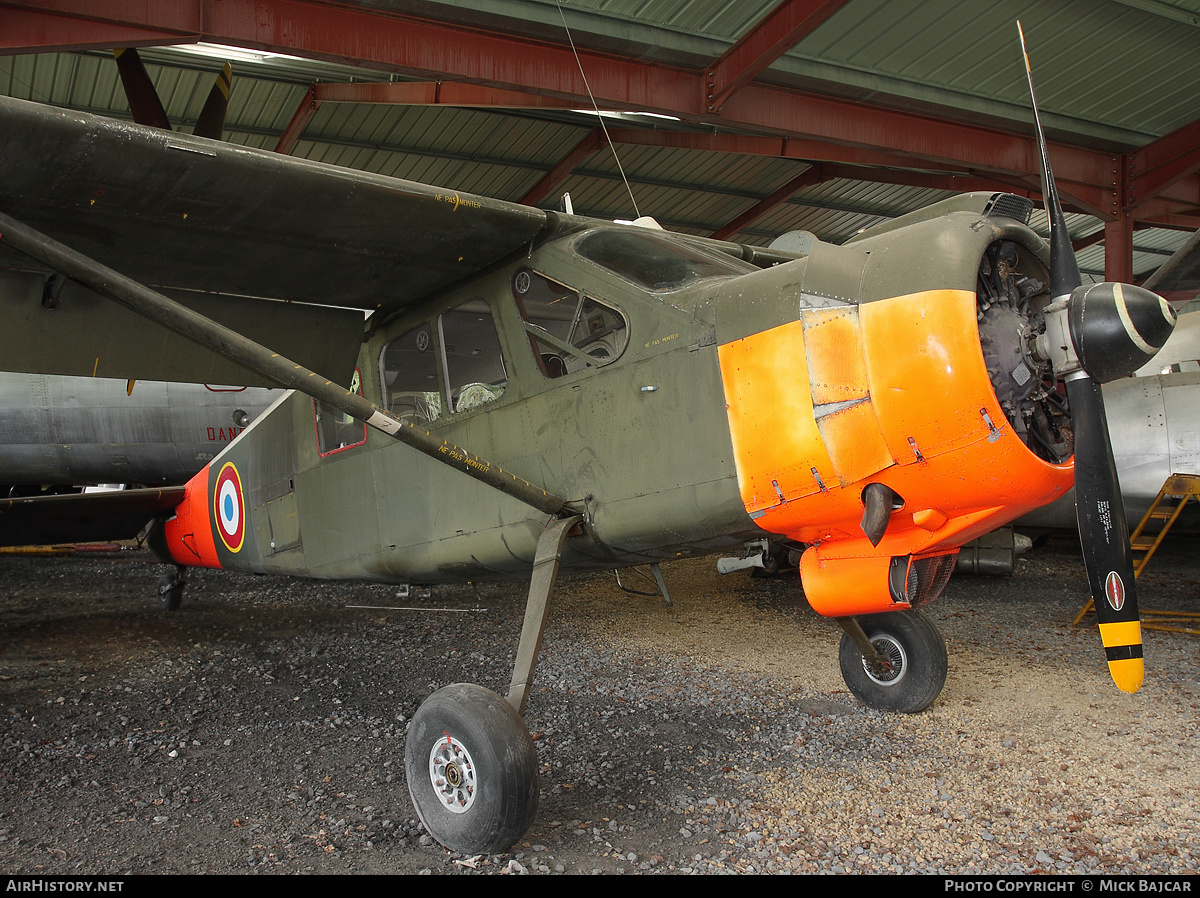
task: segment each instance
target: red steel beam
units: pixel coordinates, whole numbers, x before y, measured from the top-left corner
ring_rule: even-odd
[[[527,205],[537,205],[554,192],[559,185],[587,158],[607,144],[602,129],[597,128],[593,130],[569,152],[518,201]]]
[[[416,82],[378,82],[320,83],[313,85],[317,102],[341,102],[494,108],[571,108],[572,104],[567,99],[460,82],[420,81]]]
[[[719,111],[726,98],[749,82],[843,6],[848,0],[784,0],[707,68],[705,107],[709,112]]]
[[[1144,200],[1153,197],[1170,188],[1200,169],[1200,120],[1196,120],[1157,140],[1128,154],[1129,185],[1128,190],[1128,205],[1134,209]]]
[[[1142,201],[1132,210],[1137,222],[1151,222],[1163,216],[1180,215],[1191,215],[1200,209],[1200,175],[1193,174],[1178,180],[1160,191],[1157,196]]]
[[[287,155],[292,152],[304,129],[319,107],[321,102],[316,98],[316,86],[311,84],[275,148],[275,152]]]
[[[1130,215],[1126,214],[1116,220],[1106,223],[1103,229],[1104,239],[1104,276],[1106,281],[1128,283],[1133,280],[1133,240],[1134,222]]]
[[[911,159],[884,149],[872,149],[840,145],[809,139],[721,133],[705,133],[629,128],[609,128],[609,133],[614,143],[647,146],[654,146],[771,156],[813,162],[831,162],[883,167],[906,168],[912,165]]]
[[[1149,219],[1139,219],[1138,224],[1150,227],[1161,228],[1184,231],[1195,231],[1200,230],[1200,208],[1189,214],[1165,214]]]
[[[1008,192],[1029,197],[1039,196],[1038,188],[1015,184],[1002,184],[993,178],[973,175],[969,173],[960,174],[948,173],[944,174],[832,164],[822,164],[821,168],[827,180],[841,179],[945,190],[958,193],[995,190],[1002,188]]]
[[[1037,174],[981,171],[968,166],[937,166],[942,171],[924,171],[912,168],[913,159],[886,151],[844,146],[812,140],[745,135],[713,134],[635,129],[609,129],[613,143],[672,147],[779,157],[844,166],[836,177],[953,190],[991,190],[1002,189],[1029,197],[1040,197],[1040,182]],[[1068,210],[1106,217],[1104,210],[1115,207],[1113,188],[1068,183],[1059,178],[1060,199]],[[855,173],[851,166],[861,167]]]
[[[164,33],[193,34],[196,39],[308,56],[431,78],[454,80],[563,98],[590,106],[588,86],[602,107],[653,111],[696,122],[723,124],[860,148],[889,146],[913,168],[929,167],[930,163],[974,168],[989,172],[1021,174],[1038,170],[1033,140],[987,129],[751,83],[727,98],[720,117],[710,116],[700,103],[704,72],[687,71],[580,49],[586,84],[570,48],[491,32],[472,31],[429,19],[304,0],[119,0],[99,4],[94,0],[47,0],[37,3],[8,1],[4,9],[61,13],[83,21],[117,23]],[[1054,166],[1060,180],[1112,191],[1112,156],[1078,147],[1055,146]],[[45,34],[43,46],[61,46],[70,35]],[[1101,209],[1108,219],[1119,214],[1114,201]]]
[[[203,40],[292,53],[500,89],[457,105],[584,103],[590,92],[604,106],[660,112],[690,121],[732,124],[780,136],[778,155],[909,169],[908,178],[939,178],[920,169],[944,168],[1027,191],[1038,163],[1031,138],[751,83],[753,77],[838,4],[806,0],[787,0],[710,68],[698,73],[580,50],[586,85],[568,48],[498,34],[470,31],[431,20],[301,0],[42,0],[0,3],[0,53],[164,44]],[[1193,123],[1125,158],[1062,145],[1053,147],[1053,162],[1064,201],[1114,224],[1114,244],[1129,230],[1127,210],[1136,210],[1136,221],[1162,226],[1196,228],[1200,207],[1199,123]],[[320,101],[310,94],[280,141],[280,149],[290,150]],[[713,84],[721,116],[709,114],[708,82]],[[387,87],[384,91],[420,90]]]
[[[710,236],[718,239],[725,240],[742,230],[788,200],[798,191],[806,187],[822,182],[825,178],[820,165],[814,165],[790,180],[780,188],[731,221]]]
[[[276,152],[290,154],[312,116],[324,102],[344,102],[413,105],[442,105],[499,108],[563,107],[568,105],[560,99],[454,82],[355,82],[351,83],[315,83],[310,86],[275,148]]]
[[[0,55],[8,55],[36,50],[42,52],[148,46],[191,42],[198,39],[199,34],[194,30],[95,20],[81,19],[40,8],[24,9],[12,9],[0,7]]]

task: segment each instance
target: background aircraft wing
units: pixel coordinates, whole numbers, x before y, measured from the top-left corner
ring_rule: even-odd
[[[1178,305],[1193,300],[1200,294],[1200,231],[1194,234],[1165,262],[1142,285]]]
[[[290,348],[287,341],[302,331],[323,331],[322,350],[332,341],[359,346],[363,309],[387,317],[528,245],[547,225],[547,214],[537,209],[144,126],[0,97],[0,211],[133,279],[173,296],[179,291],[237,298],[273,337],[259,342],[340,382],[347,361],[306,364],[315,357]],[[81,340],[106,350],[86,356],[109,364],[101,371],[39,369],[36,373],[106,374],[110,376],[247,383],[246,379],[217,377],[211,370],[195,376],[179,369],[166,376],[136,369],[147,343],[118,348],[124,325],[107,326],[94,315],[73,332],[63,329],[68,314],[15,316],[26,324],[0,333],[0,356],[12,371],[8,359],[30,342]],[[313,323],[299,303],[356,310],[349,336],[327,341],[328,327]],[[27,257],[5,247],[0,236],[0,268],[33,267]],[[9,289],[0,280],[0,303],[28,303],[27,291]],[[251,298],[290,302],[255,306]],[[71,312],[60,302],[55,312]]]

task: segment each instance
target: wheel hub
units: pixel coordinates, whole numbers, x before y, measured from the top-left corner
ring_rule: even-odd
[[[902,645],[890,636],[881,636],[872,640],[872,644],[883,661],[883,665],[871,665],[864,657],[863,667],[866,674],[874,682],[880,685],[889,686],[894,684],[903,677],[907,664],[907,657]]]
[[[441,804],[450,812],[460,814],[470,809],[476,797],[477,785],[476,769],[473,760],[463,744],[446,733],[433,745],[429,757],[429,774],[434,792]]]

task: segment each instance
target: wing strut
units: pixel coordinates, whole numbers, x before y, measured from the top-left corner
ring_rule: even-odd
[[[208,348],[222,356],[257,373],[283,388],[296,390],[364,422],[430,456],[546,514],[555,515],[568,509],[566,501],[521,479],[486,460],[399,419],[363,397],[336,384],[232,330],[107,267],[0,212],[0,238],[19,251],[141,315]]]

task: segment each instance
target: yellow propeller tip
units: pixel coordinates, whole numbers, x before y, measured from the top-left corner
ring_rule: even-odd
[[[1143,681],[1144,666],[1142,658],[1133,658],[1109,662],[1110,673],[1114,682],[1121,691],[1132,694],[1138,691]]]

